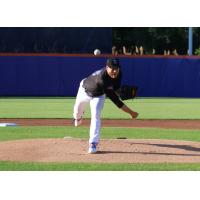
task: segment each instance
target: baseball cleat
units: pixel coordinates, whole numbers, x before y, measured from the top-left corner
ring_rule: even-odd
[[[82,118],[78,119],[74,119],[73,122],[74,126],[76,127],[82,124]]]
[[[97,152],[97,143],[91,143],[89,146],[88,154],[89,152],[89,154],[93,154]]]

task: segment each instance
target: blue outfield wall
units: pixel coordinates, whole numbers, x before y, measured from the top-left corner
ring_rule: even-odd
[[[38,56],[0,56],[0,96],[74,96],[76,95],[80,80],[84,78],[105,65],[106,57],[104,56],[97,57],[85,55],[85,56],[64,56],[57,55],[53,56],[43,55]],[[200,58],[196,57],[189,58],[185,57],[180,58],[178,57],[135,57],[121,56],[119,58],[122,66],[123,74],[122,84],[130,84],[137,85],[139,88],[138,96],[143,97],[200,97]]]

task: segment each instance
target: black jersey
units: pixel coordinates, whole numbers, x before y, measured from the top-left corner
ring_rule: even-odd
[[[105,68],[102,69],[97,71],[92,74],[83,81],[83,87],[84,87],[86,92],[89,96],[96,97],[100,96],[104,94],[110,98],[120,109],[124,104],[119,98],[116,94],[115,91],[119,89],[120,88],[122,75],[121,71],[119,71],[119,74],[117,78],[113,79],[109,76]]]

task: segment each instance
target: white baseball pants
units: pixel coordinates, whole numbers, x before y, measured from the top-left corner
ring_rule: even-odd
[[[82,118],[86,107],[90,102],[91,115],[90,134],[89,143],[94,143],[92,142],[99,143],[100,137],[101,119],[101,112],[103,108],[105,100],[105,95],[102,95],[98,97],[91,97],[86,93],[84,88],[83,87],[83,79],[80,84],[76,99],[74,107],[74,110],[73,115],[74,119],[78,119]]]

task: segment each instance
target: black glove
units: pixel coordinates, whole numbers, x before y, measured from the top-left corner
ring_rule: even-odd
[[[122,87],[121,85],[120,92],[120,96],[121,100],[125,100],[132,99],[135,97],[137,93],[137,89],[139,89],[135,86],[133,86],[123,85]]]

